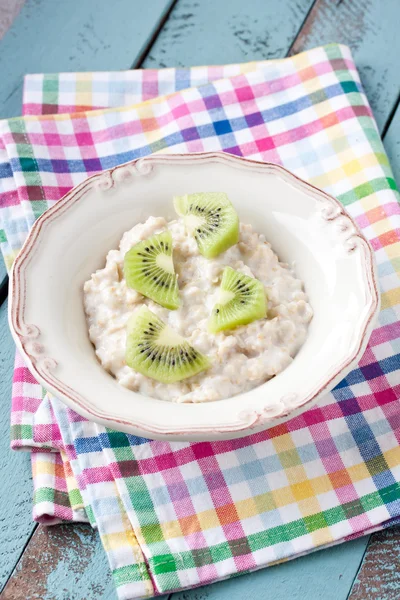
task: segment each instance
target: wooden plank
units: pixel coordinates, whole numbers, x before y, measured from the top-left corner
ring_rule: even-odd
[[[47,0],[38,0],[25,4],[12,26],[3,39],[0,46],[0,71],[3,75],[0,90],[0,118],[18,115],[21,111],[22,89],[23,77],[26,72],[86,71],[129,69],[136,57],[140,56],[172,4],[174,0],[150,0],[143,11],[143,0],[115,0],[111,2],[99,4],[98,0],[71,0],[67,2]]]
[[[359,564],[359,557],[364,551],[368,539],[363,538],[323,551],[314,553],[283,564],[229,580],[193,590],[172,594],[172,600],[243,600],[243,598],[285,600],[345,600]],[[363,600],[370,597],[365,596]]]
[[[395,527],[377,533],[371,536],[371,540],[365,555],[363,563],[357,576],[347,600],[398,600],[400,593],[400,555],[399,551],[400,543],[400,527]]]
[[[7,301],[0,308],[0,454],[0,479],[1,483],[0,506],[0,590],[7,580],[35,526],[32,520],[32,491],[30,458],[28,453],[17,453],[10,450],[10,410],[11,386],[15,348],[7,323]]]
[[[21,9],[22,5],[24,4],[24,0],[0,0],[0,40],[2,39]],[[2,256],[0,256],[0,306],[6,295],[6,291],[4,287],[7,280],[7,274]]]
[[[280,0],[278,10],[276,3],[263,0],[231,0],[227,2],[211,0],[180,0],[173,10],[168,20],[156,40],[142,66],[148,68],[231,63],[284,57],[289,49],[314,0]]]
[[[384,137],[384,144],[393,170],[394,176],[398,186],[400,186],[400,102]]]
[[[1,595],[1,600],[100,600],[116,600],[116,593],[105,553],[102,547],[98,534],[89,525],[81,524],[73,525],[59,525],[48,528],[39,526],[32,537],[31,541]]]
[[[2,39],[21,9],[24,3],[24,0],[0,0],[0,40]],[[3,259],[0,255],[0,304],[1,304],[6,293],[3,287],[7,279],[7,275]]]
[[[23,77],[26,73],[43,72],[107,70],[129,69],[140,57],[165,17],[175,0],[153,0],[142,10],[143,5],[142,0],[119,0],[99,6],[98,0],[71,0],[67,2],[44,0],[38,0],[25,4],[12,26],[0,43],[0,71],[2,75],[0,90],[0,119],[21,114]],[[7,0],[10,14],[16,13],[22,0]],[[5,281],[5,270],[2,258],[0,256],[0,287]],[[0,22],[4,29],[8,24],[3,13]]]
[[[2,39],[16,17],[20,11],[25,0],[0,0],[0,39]]]
[[[398,34],[399,8],[399,0],[385,0],[383,8],[382,0],[344,0],[337,2],[330,0],[317,0],[290,52],[295,53],[326,43],[339,42],[350,46],[365,89],[381,133],[389,116],[396,105],[399,91],[398,58],[400,51],[400,38]]]

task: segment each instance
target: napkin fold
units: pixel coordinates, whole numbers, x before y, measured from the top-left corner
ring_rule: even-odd
[[[400,323],[400,262],[400,206],[391,170],[349,49],[334,44],[282,60],[241,65],[112,73],[36,75],[25,78],[24,117],[0,123],[0,245],[9,267],[36,217],[89,174],[153,152],[184,152],[220,150],[282,165],[339,198],[359,225],[375,250],[382,294],[382,311],[360,365],[313,409],[272,429],[238,440],[208,443],[170,443],[137,438],[90,423],[41,390],[17,355],[13,386],[12,447],[32,449],[35,519],[51,524],[60,520],[87,520],[98,528],[120,599],[138,598],[207,583],[266,566],[391,525],[399,520],[400,512]],[[113,108],[117,104],[136,104]]]

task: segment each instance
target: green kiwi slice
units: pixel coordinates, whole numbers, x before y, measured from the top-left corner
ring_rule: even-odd
[[[151,378],[164,383],[173,383],[190,377],[208,368],[210,364],[208,358],[199,352],[186,340],[166,324],[144,305],[128,320],[127,330],[126,361],[131,368]]]
[[[210,332],[214,333],[250,323],[258,319],[265,318],[267,312],[266,297],[263,284],[256,279],[243,274],[227,266],[224,270],[221,283],[218,303],[213,307],[208,326]]]
[[[238,216],[227,195],[220,192],[204,192],[186,195],[174,198],[174,206],[177,213],[184,218],[185,225],[190,234],[195,238],[200,253],[207,258],[214,258],[235,244],[239,241],[239,221]]]
[[[179,308],[179,295],[177,279],[174,268],[172,253],[172,236],[168,230],[140,242],[134,246],[124,255],[124,274],[127,285],[164,307],[173,310]]]

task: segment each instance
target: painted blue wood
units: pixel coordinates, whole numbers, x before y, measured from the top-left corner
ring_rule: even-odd
[[[32,511],[32,492],[30,458],[28,453],[17,453],[10,450],[10,414],[11,386],[15,348],[13,341],[9,332],[7,320],[7,301],[0,308],[0,451],[0,590],[6,582],[34,528],[31,515]]]
[[[0,69],[1,75],[0,98],[0,118],[20,115],[21,108],[23,76],[27,73],[44,72],[109,70],[128,69],[144,49],[174,0],[152,0],[146,3],[145,10],[142,0],[118,0],[100,3],[96,0],[70,0],[66,2],[50,0],[27,1],[17,18],[1,42],[0,49]]]
[[[248,1],[238,0],[221,1],[209,0],[180,0],[154,43],[143,65],[148,68],[154,68],[168,66],[183,66],[243,62],[263,59],[280,58],[286,55],[314,0],[279,0],[279,7],[275,1],[255,0]]]
[[[400,187],[400,102],[384,138],[384,143],[392,168],[397,185]]]
[[[79,540],[67,546],[63,544],[64,553],[61,560],[57,561],[54,568],[45,580],[43,600],[100,600],[117,600],[117,596],[106,556],[98,534],[88,535],[82,526],[74,526],[74,534]],[[70,527],[64,524],[63,528]],[[66,577],[68,572],[70,576]]]
[[[96,0],[71,0],[67,2],[47,0],[27,1],[0,44],[0,71],[1,75],[0,98],[0,118],[21,115],[23,77],[26,73],[45,72],[110,70],[129,69],[138,59],[167,13],[174,0],[150,0],[143,11],[143,0],[117,0],[101,4]],[[4,281],[5,271],[3,263],[0,258],[0,285]]]
[[[400,15],[400,5],[398,0],[365,0],[349,0],[334,2],[330,0],[317,0],[302,30],[292,49],[293,54],[329,42],[339,42],[350,46],[367,95],[381,132],[383,131],[388,118],[396,104],[399,90],[398,59],[400,52],[400,37],[397,33]]]
[[[245,599],[302,600],[346,600],[360,561],[360,557],[364,553],[368,538],[362,538],[322,551],[313,553],[286,563],[238,577],[222,582],[188,591],[173,594],[172,600],[241,600]]]
[[[18,14],[25,0],[2,0],[1,6],[0,17],[0,39],[3,37],[11,25],[13,21]]]
[[[354,582],[353,586],[349,595],[348,600],[397,600],[400,596],[400,555],[399,551],[400,537],[400,528],[396,526],[372,535],[361,567]]]
[[[100,600],[117,600],[117,596],[106,556],[101,544],[98,533],[88,525],[80,524],[68,525],[64,524],[48,528],[39,526],[35,532],[27,549],[4,589],[4,599],[45,600]]]
[[[97,531],[95,531],[87,524],[64,524],[46,528],[40,525],[36,530],[28,546],[16,568],[4,589],[4,600],[38,600],[117,600],[117,596],[106,556]],[[159,600],[167,600],[168,596],[158,596]],[[38,556],[40,561],[38,567]]]

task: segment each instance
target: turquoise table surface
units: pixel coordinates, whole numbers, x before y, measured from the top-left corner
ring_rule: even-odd
[[[400,0],[220,0],[116,0],[108,3],[89,0],[0,0],[0,118],[21,114],[22,75],[29,72],[111,70],[228,63],[284,57],[315,46],[331,42],[342,42],[351,47],[396,177],[400,182],[400,73],[398,64],[400,53]],[[31,521],[31,478],[29,454],[9,451],[9,417],[14,346],[7,325],[7,276],[0,257],[0,591],[0,598],[6,600],[117,600],[105,555],[97,534],[87,525],[61,525],[46,529]],[[398,600],[400,596],[400,527],[381,532],[306,556],[278,566],[195,590],[164,596],[162,600],[238,600],[244,598],[272,598],[276,600]]]

